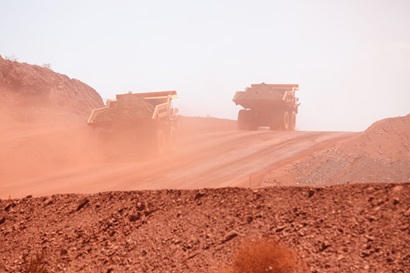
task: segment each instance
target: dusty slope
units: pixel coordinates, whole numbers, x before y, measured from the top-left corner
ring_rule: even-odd
[[[365,131],[358,134],[354,138],[338,144],[331,148],[326,150],[314,153],[307,157],[283,167],[272,171],[263,181],[263,185],[327,185],[349,183],[404,182],[410,182],[410,115],[406,116],[386,119],[378,121],[371,126]]]
[[[11,117],[13,121],[29,123],[35,122],[56,121],[63,119],[79,117],[83,119],[88,116],[92,109],[103,106],[103,102],[99,94],[91,87],[75,79],[71,79],[65,75],[54,72],[47,68],[3,59],[0,55],[0,94],[1,98],[0,103],[1,109],[0,114]]]
[[[27,198],[11,201],[0,201],[0,271],[11,272],[21,271],[24,255],[43,254],[47,269],[51,272],[164,272],[218,272],[222,265],[230,262],[231,256],[245,241],[261,238],[276,238],[296,251],[308,268],[297,272],[407,272],[410,267],[410,184],[357,184],[322,188],[278,187],[255,190],[232,188],[183,191],[172,190],[133,192],[109,192],[92,195],[57,195],[41,198]]]
[[[181,118],[179,125],[180,131],[177,151],[159,158],[145,157],[138,147],[134,149],[128,141],[99,141],[98,132],[91,128],[71,127],[59,132],[42,130],[38,135],[12,138],[0,145],[0,149],[5,156],[0,167],[0,177],[5,182],[0,185],[0,196],[9,195],[20,198],[30,194],[34,196],[41,196],[59,193],[96,193],[101,191],[124,190],[187,189],[214,188],[232,186],[257,187],[264,174],[283,160],[293,160],[304,156],[319,148],[330,147],[342,139],[353,136],[351,134],[336,132],[274,132],[270,131],[244,132],[233,130],[212,131],[212,127],[202,129],[202,133],[188,131],[187,126],[193,118],[186,119],[188,124],[184,125],[186,118]],[[203,118],[196,118],[197,123],[196,128],[200,130],[201,122],[213,124],[224,123],[228,121]],[[132,136],[131,142],[137,138]]]
[[[12,179],[18,179],[43,174],[51,170],[59,170],[90,160],[86,156],[84,159],[81,155],[85,147],[92,145],[85,123],[92,109],[103,106],[103,102],[99,94],[91,87],[75,79],[71,79],[65,75],[54,72],[47,68],[3,59],[0,55],[0,179],[3,183]],[[4,192],[0,192],[0,197],[4,197]]]
[[[113,175],[120,178],[125,175],[123,171],[115,175],[115,169],[123,170],[127,165],[131,168],[128,172],[137,175],[142,169],[158,175],[158,164],[162,164],[164,168],[171,162],[175,165],[178,158],[182,170],[187,171],[180,161],[184,159],[187,164],[190,156],[199,156],[198,151],[201,151],[201,147],[208,147],[210,142],[214,148],[217,143],[212,143],[212,139],[207,139],[206,133],[212,133],[216,134],[231,130],[236,126],[236,121],[211,118],[201,118],[181,117],[179,124],[181,146],[188,145],[190,150],[183,154],[178,153],[176,158],[164,158],[165,162],[159,162],[151,159],[146,162],[142,161],[144,158],[137,154],[127,154],[130,147],[128,143],[108,143],[101,140],[99,136],[100,131],[87,126],[84,121],[75,121],[60,123],[34,123],[30,124],[13,122],[3,126],[0,132],[0,190],[0,198],[4,198],[10,195],[14,197],[23,197],[29,194],[39,195],[67,192],[75,192],[89,188],[90,185],[83,184],[83,180],[93,176],[100,177],[93,192],[115,188],[120,189],[121,185],[120,181],[108,179]],[[44,189],[44,183],[37,183],[42,179],[47,182]],[[53,191],[53,188],[65,190],[63,191]],[[60,180],[56,178],[65,178],[65,182]],[[198,138],[202,139],[201,143],[197,143]],[[124,185],[121,189],[130,189]],[[114,149],[114,153],[109,152]]]
[[[221,265],[230,262],[231,254],[247,240],[259,238],[275,238],[295,249],[308,268],[299,272],[407,272],[410,265],[408,246],[410,242],[410,184],[358,184],[316,188],[302,187],[276,187],[257,190],[230,188],[182,191],[178,190],[111,192],[89,195],[69,194],[5,201],[7,189],[0,193],[0,259],[0,272],[19,272],[24,266],[24,255],[44,254],[45,266],[51,272],[193,272],[217,272]],[[0,92],[5,98],[1,109],[12,110],[6,115],[0,115],[0,181],[16,181],[29,177],[40,177],[52,173],[48,180],[50,187],[67,170],[101,162],[100,149],[95,146],[95,134],[83,122],[88,113],[86,109],[101,105],[100,97],[82,92],[76,81],[37,66],[30,66],[0,59]],[[408,152],[409,142],[408,117],[380,121],[354,139],[322,152],[318,151],[305,160],[300,160],[280,172],[278,168],[267,184],[292,185],[300,184],[323,185],[349,182],[404,181],[409,177]],[[227,136],[238,137],[233,121],[193,118],[184,120],[188,126],[179,128],[192,144],[203,144],[210,135],[222,136],[228,143],[224,148],[236,146]],[[243,171],[232,165],[217,164],[212,168],[234,176]],[[299,140],[294,139],[278,145],[291,150],[281,150],[285,156],[296,146],[306,145]],[[211,155],[223,151],[214,140],[205,145]],[[195,185],[197,179],[206,180],[207,172],[202,172],[202,176],[183,182]],[[114,178],[105,182],[115,186],[121,178],[121,171]],[[271,134],[248,132],[250,140],[253,134],[271,138]],[[112,165],[102,165],[98,168],[110,172]],[[78,177],[70,176],[66,183],[75,183]],[[277,141],[276,137],[288,134],[283,132],[277,134],[271,141]],[[62,85],[55,82],[60,80],[68,80]],[[227,154],[224,158],[232,157],[232,152]],[[301,139],[313,142],[317,139]],[[267,149],[264,156],[271,152]]]

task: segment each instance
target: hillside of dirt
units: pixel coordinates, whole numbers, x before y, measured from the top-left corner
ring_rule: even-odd
[[[92,109],[100,107],[104,104],[100,96],[94,89],[78,80],[70,78],[65,75],[57,73],[48,68],[4,59],[0,55],[0,95],[2,99],[0,101],[0,120],[10,120],[14,122],[32,123],[37,122],[53,122],[68,119],[79,119],[84,120],[90,113]]]
[[[230,270],[236,253],[251,240],[268,243],[277,241],[296,255],[295,268],[285,272],[407,272],[410,267],[410,174],[410,115],[378,121],[363,133],[337,132],[236,131],[236,121],[214,118],[180,117],[178,129],[178,146],[175,153],[156,158],[142,156],[127,143],[105,142],[101,130],[88,127],[85,121],[92,109],[103,106],[101,97],[89,86],[43,67],[5,60],[0,58],[0,115],[0,272],[199,272],[231,273],[244,272]],[[272,255],[272,248],[266,248],[264,253],[250,250],[258,258]],[[252,264],[251,258],[245,255],[241,258],[244,263]],[[275,272],[270,263],[262,272]]]
[[[235,188],[209,189],[183,191],[179,190],[108,192],[90,195],[69,194],[34,198],[30,196],[17,200],[0,202],[0,272],[21,272],[31,259],[43,263],[48,272],[221,272],[222,268],[230,265],[233,255],[242,245],[251,240],[278,240],[295,252],[300,262],[296,272],[406,272],[410,265],[410,184],[357,184],[328,187],[274,187],[255,190]]]
[[[264,178],[263,185],[328,185],[352,183],[372,183],[395,182],[410,182],[410,115],[405,116],[385,119],[376,122],[365,131],[358,134],[353,138],[338,144],[328,149],[315,152],[310,155],[295,162],[291,162],[287,165],[273,171]]]

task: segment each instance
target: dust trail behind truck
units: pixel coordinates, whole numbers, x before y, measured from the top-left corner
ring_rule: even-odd
[[[259,84],[252,84],[243,91],[239,91],[235,93],[233,100],[234,103],[243,107],[238,114],[238,130],[257,130],[257,128],[263,126],[268,127],[272,130],[295,130],[296,126],[296,117],[298,112],[298,108],[300,104],[298,99],[295,95],[295,93],[299,88],[299,84],[268,84],[263,83]]]
[[[88,120],[88,124],[94,128],[99,128],[100,132],[100,139],[105,139],[107,143],[114,143],[118,150],[123,149],[125,153],[133,149],[144,149],[157,154],[162,154],[175,149],[176,142],[177,114],[177,110],[172,107],[172,99],[178,98],[176,91],[159,91],[157,92],[131,93],[117,94],[115,99],[107,101],[107,106],[93,110]]]

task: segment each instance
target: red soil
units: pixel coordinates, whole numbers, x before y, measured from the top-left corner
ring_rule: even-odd
[[[410,182],[410,115],[402,117],[392,118],[382,120],[375,123],[365,131],[346,141],[340,143],[331,148],[313,153],[307,157],[272,171],[264,180],[264,185],[327,185],[353,183],[398,182]]]
[[[91,109],[103,106],[101,98],[92,88],[48,69],[0,59],[0,95],[4,97],[0,122],[0,272],[22,272],[32,257],[38,256],[49,272],[220,272],[230,266],[237,250],[251,241],[277,241],[296,254],[297,272],[407,272],[410,267],[410,184],[401,182],[410,182],[410,116],[388,119],[376,123],[364,132],[358,134],[307,132],[236,132],[234,121],[211,118],[182,118],[179,132],[183,146],[177,155],[162,159],[143,159],[105,158],[98,140],[98,132],[86,126],[86,120]],[[234,181],[243,173],[260,169],[264,165],[259,189],[247,188],[253,184],[236,181],[242,188],[224,187],[231,176]],[[32,189],[55,192],[59,188],[69,189],[72,194],[32,195]],[[129,191],[143,182],[156,186],[154,190]],[[177,190],[174,185],[186,185],[192,188],[199,185],[213,185],[207,189]],[[21,196],[7,201],[11,189]],[[108,188],[121,188],[127,191],[101,191]],[[115,148],[126,152],[126,144]],[[92,194],[78,194],[92,188]],[[267,167],[270,174],[263,178]]]

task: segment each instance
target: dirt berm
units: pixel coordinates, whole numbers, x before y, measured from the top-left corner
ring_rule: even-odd
[[[266,176],[262,184],[263,186],[280,185],[328,185],[354,183],[395,182],[410,182],[410,115],[405,116],[385,119],[376,122],[363,132],[358,133],[354,138],[337,144],[333,147],[326,150],[320,150],[310,155],[295,162],[292,162],[278,169],[273,170],[270,174]]]
[[[44,255],[45,268],[52,272],[220,272],[224,265],[230,265],[232,254],[248,240],[275,238],[294,250],[305,267],[295,272],[408,272],[410,261],[410,184],[357,184],[328,187],[275,187],[256,190],[233,188],[195,190],[189,191],[170,190],[133,192],[109,192],[90,195],[67,194],[36,198],[27,197],[19,200],[0,202],[0,272],[20,272],[29,259],[24,262],[23,256]]]
[[[94,89],[82,82],[76,79],[72,79],[65,75],[57,73],[48,68],[4,59],[0,55],[0,117],[3,115],[11,118],[15,122],[20,122],[29,123],[38,122],[61,121],[67,119],[78,119],[85,120],[94,108],[102,107],[104,104],[100,96]]]

